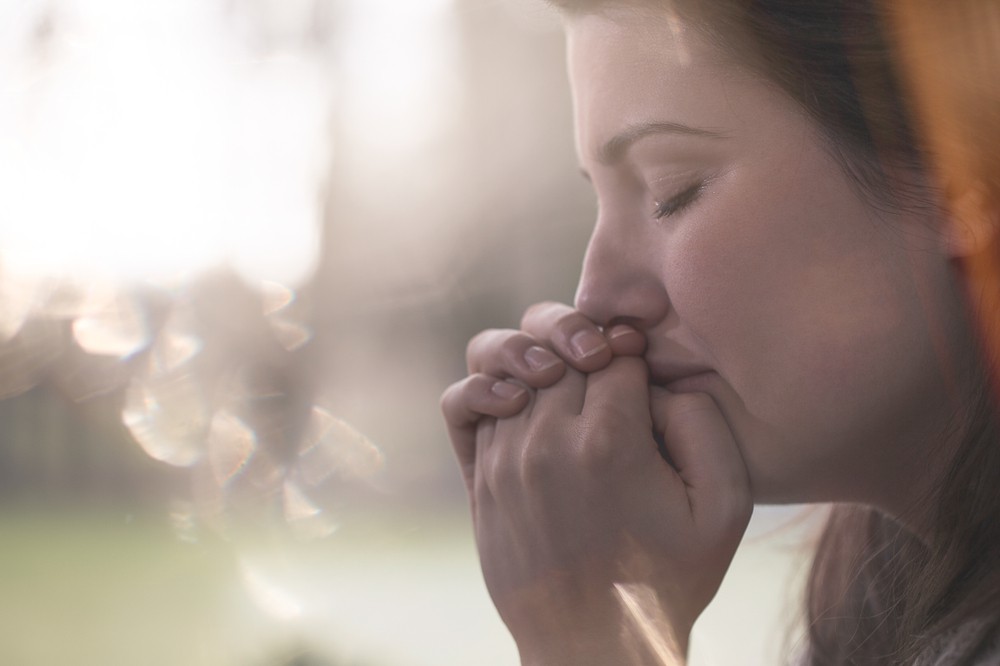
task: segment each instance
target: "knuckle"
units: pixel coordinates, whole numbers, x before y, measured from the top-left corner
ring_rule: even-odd
[[[604,475],[610,470],[617,468],[622,462],[620,457],[613,447],[608,445],[607,441],[598,441],[593,443],[581,452],[581,468],[591,477]]]
[[[486,340],[493,334],[496,329],[489,328],[473,335],[465,345],[465,364],[471,372],[475,359]]]
[[[472,337],[466,345],[466,357],[469,361],[479,354],[481,349],[488,346],[490,340],[494,339],[503,330],[494,328],[481,331]]]
[[[449,419],[454,410],[454,404],[460,391],[460,382],[456,382],[447,387],[440,396],[439,401],[439,409],[444,415],[446,419]]]
[[[466,350],[466,359],[469,372],[484,371],[515,373],[523,363],[523,356],[528,347],[537,344],[534,338],[528,334],[521,331],[510,329],[490,329],[477,334],[468,344]]]
[[[556,450],[550,446],[546,446],[544,441],[535,440],[532,445],[524,447],[520,455],[518,474],[527,488],[538,488],[547,486],[555,476],[559,467],[559,456]]]
[[[579,451],[580,464],[581,468],[591,475],[600,475],[617,466],[621,465],[624,460],[625,451],[618,444],[618,440],[622,431],[616,424],[615,419],[602,418],[598,421],[589,423],[584,426],[584,433],[580,438],[582,445]]]
[[[512,331],[500,342],[499,349],[499,353],[504,362],[510,367],[517,367],[524,354],[525,350],[536,343],[534,338],[522,332],[516,332]]]
[[[521,328],[528,326],[532,322],[542,317],[547,313],[551,311],[553,307],[558,306],[558,304],[552,301],[542,301],[531,305],[526,309],[521,318]]]
[[[575,312],[572,308],[562,303],[554,301],[542,301],[531,306],[526,310],[521,320],[521,328],[528,330],[546,330],[554,326],[560,317],[565,313]]]
[[[480,373],[476,373],[467,377],[462,384],[458,393],[458,397],[464,402],[480,405],[489,398],[491,387],[497,379],[491,376]]]
[[[523,495],[525,489],[530,485],[529,480],[525,478],[523,460],[523,451],[516,449],[505,449],[500,451],[496,451],[486,470],[488,474],[490,487],[495,497],[499,500],[504,502],[515,500]]]
[[[439,406],[447,421],[456,421],[465,410],[469,402],[470,395],[475,389],[475,383],[477,376],[473,375],[452,384],[445,389],[440,398]]]
[[[625,433],[635,432],[636,426],[636,419],[634,411],[620,401],[608,401],[600,407],[599,411],[593,412],[591,417],[583,421],[584,439],[593,444],[599,442],[611,442],[612,445],[623,437]]]
[[[493,401],[492,397],[491,388],[497,379],[487,375],[477,373],[468,376],[464,379],[449,386],[443,394],[440,401],[442,410],[448,421],[457,421],[470,412],[482,412]]]
[[[620,401],[609,401],[601,406],[598,418],[589,424],[589,428],[598,436],[612,439],[624,432],[634,429],[636,417],[634,411]]]
[[[593,324],[581,314],[574,310],[568,310],[557,317],[554,323],[555,328],[563,334],[568,335],[588,326],[593,327]]]
[[[511,467],[507,460],[508,456],[504,455],[502,451],[494,451],[493,450],[483,465],[482,472],[485,483],[495,497],[499,499],[510,490],[514,476],[511,471]]]

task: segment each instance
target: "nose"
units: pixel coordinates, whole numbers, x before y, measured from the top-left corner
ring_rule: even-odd
[[[670,305],[662,269],[662,258],[659,247],[638,230],[614,224],[611,219],[599,219],[589,242],[575,299],[575,307],[593,321],[605,326],[615,323],[629,323],[641,329],[650,328],[669,314]]]

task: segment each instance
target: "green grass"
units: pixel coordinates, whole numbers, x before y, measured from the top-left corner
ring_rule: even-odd
[[[436,663],[489,663],[471,656],[487,649],[502,663],[513,663],[513,650],[483,591],[465,519],[379,517],[360,520],[322,541],[303,543],[262,530],[244,529],[235,540],[225,541],[209,532],[193,543],[179,540],[163,516],[131,516],[111,511],[9,511],[0,513],[0,664],[15,666],[98,666],[401,666]],[[275,594],[300,610],[293,618],[274,610]],[[252,569],[264,585],[248,585],[246,573]]]
[[[245,528],[226,541],[204,530],[193,543],[178,539],[165,514],[128,516],[120,510],[10,510],[0,511],[0,665],[9,666],[514,666],[517,654],[484,589],[465,512],[353,516],[329,538],[301,543],[272,529]],[[803,559],[799,529],[746,539],[718,596],[694,629],[691,666],[760,665],[776,663],[787,622],[787,598],[797,596]]]
[[[25,665],[89,664],[226,664],[218,643],[211,635],[211,627],[222,601],[220,593],[231,564],[224,549],[187,544],[176,539],[163,521],[109,514],[22,511],[0,515],[0,659],[0,663]]]

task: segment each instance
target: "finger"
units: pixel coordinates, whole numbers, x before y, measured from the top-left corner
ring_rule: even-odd
[[[732,431],[712,397],[703,393],[675,393],[653,386],[651,396],[651,412],[654,428],[663,433],[664,445],[679,476],[685,484],[695,520],[722,530],[731,530],[737,527],[744,528],[752,510],[749,476]]]
[[[640,356],[646,351],[646,337],[630,324],[619,323],[603,330],[615,356]]]
[[[643,427],[645,431],[651,431],[650,399],[648,379],[648,366],[643,359],[636,357],[617,357],[605,368],[589,375],[587,379],[586,396],[583,411],[583,415],[592,415],[596,418],[608,418],[609,414],[624,421],[623,426],[637,424]]]
[[[529,410],[525,410],[524,414],[532,416],[539,415],[543,418],[547,415],[579,415],[583,408],[586,393],[587,375],[568,367],[563,378],[553,386],[541,389],[535,394],[534,403]]]
[[[467,365],[470,373],[482,373],[501,378],[513,377],[534,388],[538,388],[552,385],[561,378],[565,370],[565,364],[556,354],[542,346],[532,337],[524,332],[507,329],[492,329],[479,333],[469,342],[466,352]]]
[[[597,325],[582,314],[569,306],[553,302],[544,302],[531,306],[525,313],[521,322],[521,329],[538,340],[548,345],[574,368],[582,372],[591,372],[604,367],[609,363],[613,355],[611,346]]]
[[[475,460],[471,487],[467,486],[470,498],[473,520],[479,522],[481,511],[488,510],[493,504],[493,496],[486,482],[484,471],[484,465],[489,444],[494,440],[497,424],[496,418],[483,418],[479,419],[475,433],[476,462]]]
[[[441,409],[444,416],[449,436],[468,488],[471,493],[476,456],[476,429],[478,421],[485,416],[504,418],[514,415],[523,409],[530,400],[529,391],[521,386],[483,374],[473,374],[447,388],[441,399]]]
[[[618,468],[663,464],[652,436],[652,424],[649,407],[648,371],[646,363],[642,359],[634,357],[617,357],[605,368],[588,375],[585,400],[582,411],[583,423],[589,434],[587,438],[587,459],[593,462],[592,469],[608,469],[611,464]]]

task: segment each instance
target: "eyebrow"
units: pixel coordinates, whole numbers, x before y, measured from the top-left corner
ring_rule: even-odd
[[[666,121],[655,121],[635,124],[630,126],[604,143],[597,152],[596,158],[599,163],[609,165],[620,160],[634,143],[647,136],[658,134],[676,134],[713,139],[721,139],[728,138],[727,134],[717,130],[694,127],[678,123]]]

